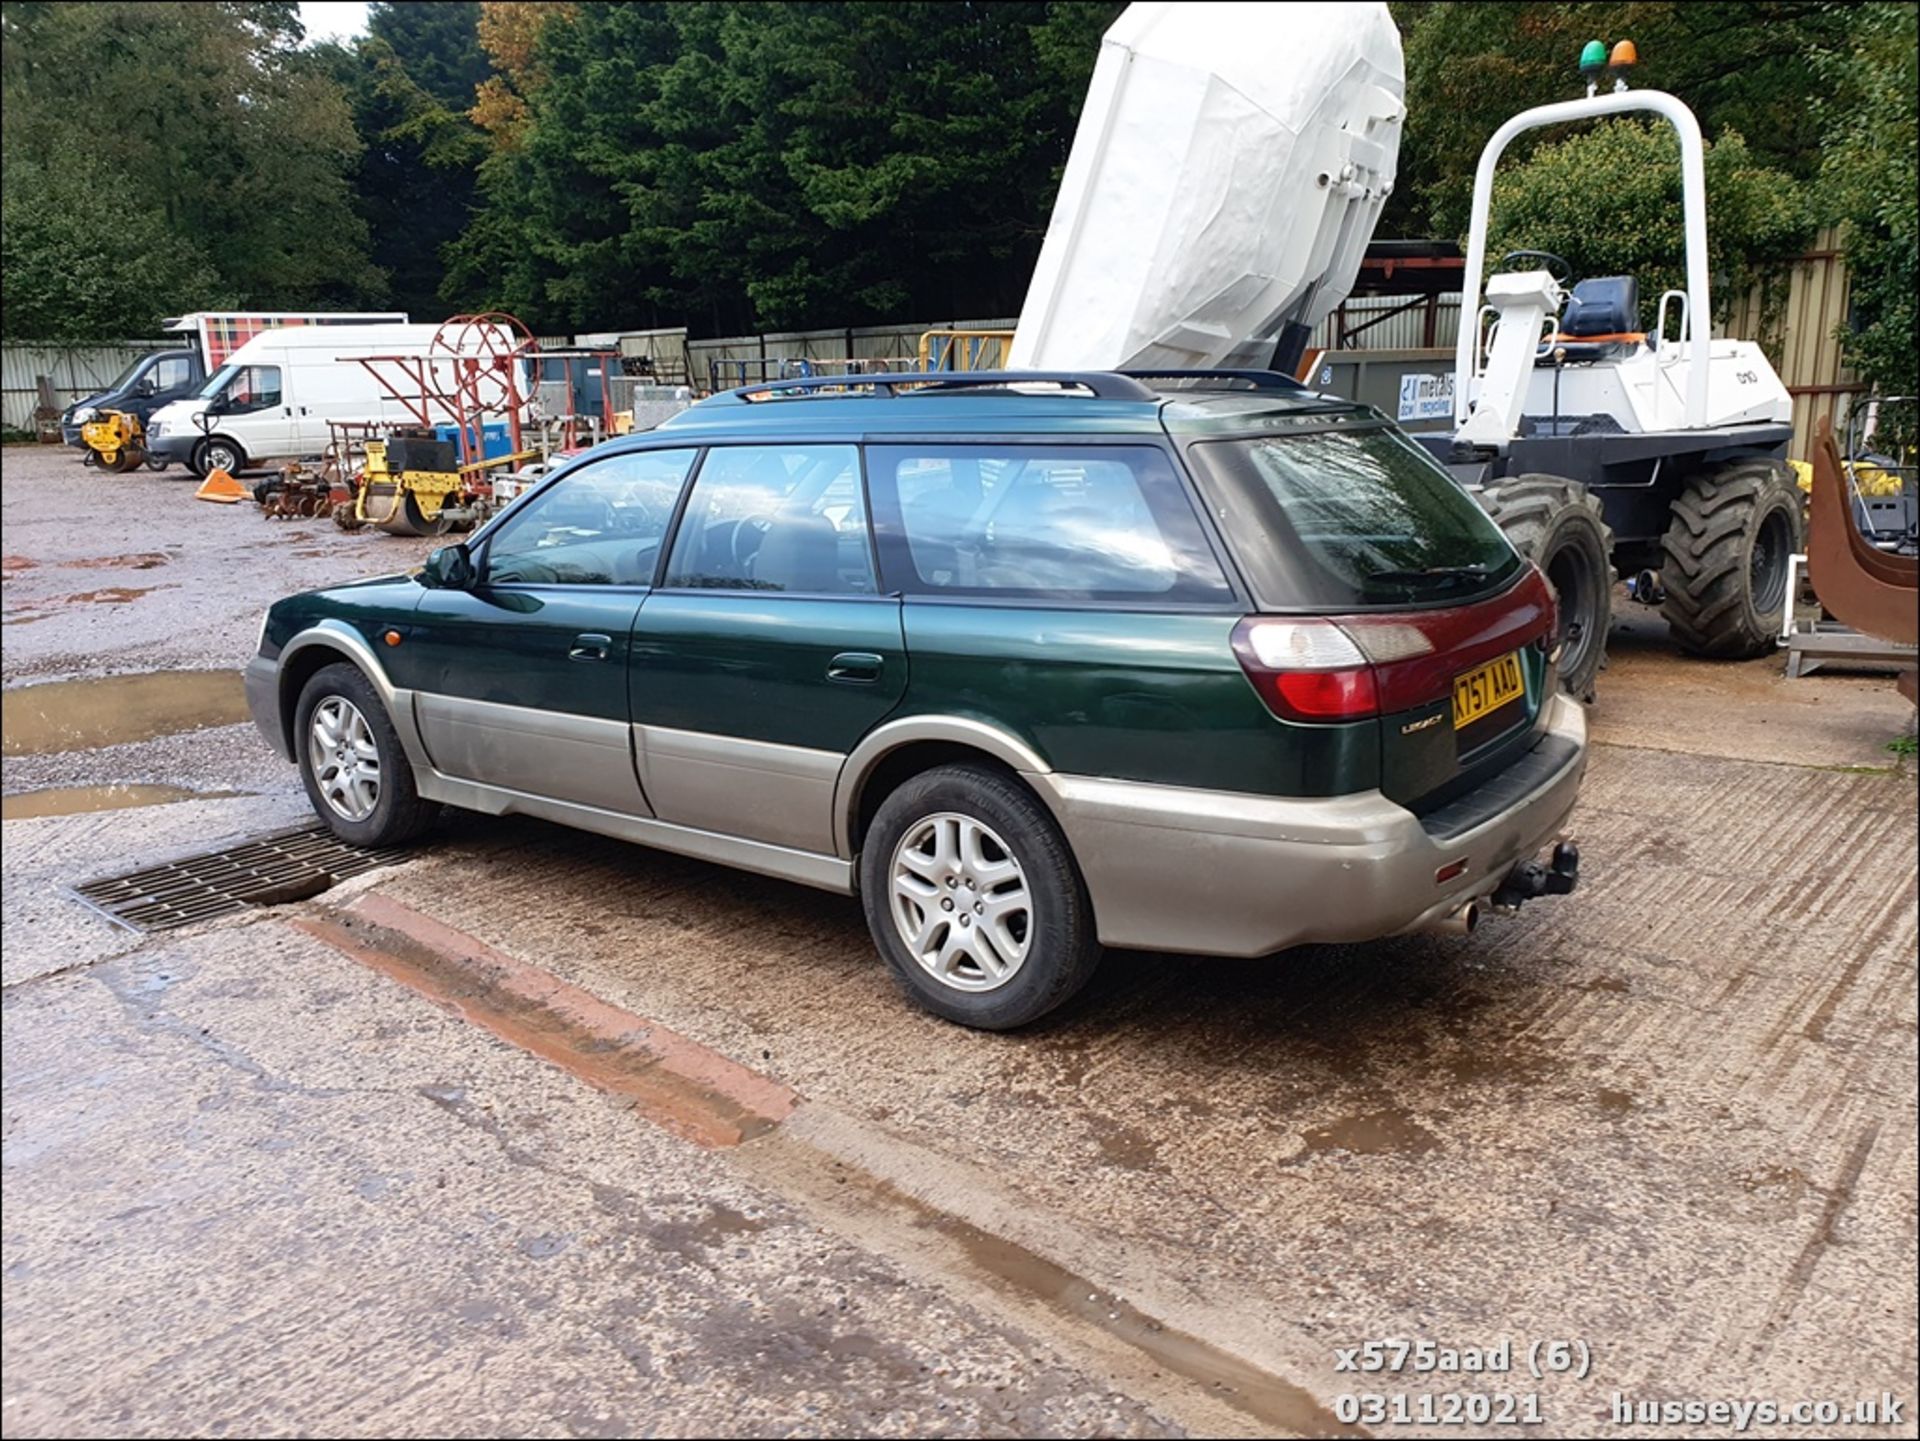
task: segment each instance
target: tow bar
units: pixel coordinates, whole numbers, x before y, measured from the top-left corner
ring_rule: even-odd
[[[1524,861],[1510,871],[1490,900],[1493,906],[1502,911],[1516,909],[1526,901],[1547,895],[1563,895],[1573,892],[1578,882],[1580,858],[1577,846],[1568,840],[1555,845],[1549,863],[1544,865],[1537,861]]]

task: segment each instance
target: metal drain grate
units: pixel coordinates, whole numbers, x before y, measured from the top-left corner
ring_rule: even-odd
[[[90,881],[73,887],[73,895],[117,923],[139,932],[174,928],[261,906],[289,903],[318,895],[344,879],[402,859],[408,853],[399,848],[364,850],[346,845],[321,825],[314,825],[269,834],[220,851],[185,858],[122,875]]]

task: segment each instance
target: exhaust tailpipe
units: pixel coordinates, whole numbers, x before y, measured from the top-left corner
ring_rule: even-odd
[[[1426,933],[1459,936],[1471,935],[1477,927],[1480,917],[1480,907],[1477,901],[1468,903],[1422,928]]]

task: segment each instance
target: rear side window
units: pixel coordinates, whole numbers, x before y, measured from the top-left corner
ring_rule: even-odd
[[[1376,425],[1194,444],[1190,451],[1201,487],[1262,608],[1284,610],[1356,610],[1380,607],[1458,603],[1495,593],[1511,582],[1524,564],[1478,503],[1419,447],[1390,429]]]
[[[695,483],[673,545],[666,584],[673,587],[774,591],[817,594],[872,594],[875,588],[857,448],[851,445],[720,446],[710,450]]]
[[[868,467],[889,585],[915,594],[1008,599],[1026,598],[1124,602],[1231,603],[1232,592],[1201,528],[1182,481],[1164,452],[1148,446],[877,445],[868,447]]]

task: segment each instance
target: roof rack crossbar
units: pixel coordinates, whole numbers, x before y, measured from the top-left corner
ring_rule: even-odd
[[[1100,371],[1037,371],[895,372],[800,377],[747,385],[728,393],[744,402],[756,396],[824,391],[867,390],[893,398],[902,390],[920,394],[982,389],[1002,389],[1015,384],[1051,384],[1082,389],[1094,398],[1142,401],[1158,400],[1156,393],[1131,375]]]
[[[1144,380],[1164,379],[1236,381],[1245,382],[1250,389],[1298,392],[1308,389],[1302,382],[1282,372],[1256,369],[1128,368],[1118,373],[1129,377]]]

